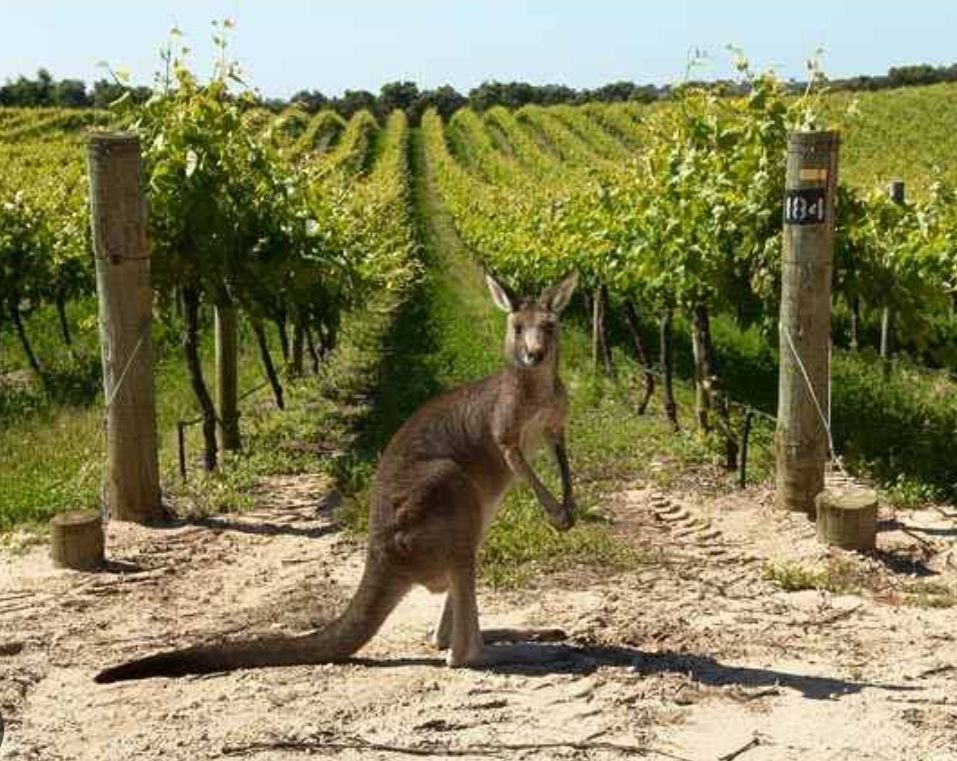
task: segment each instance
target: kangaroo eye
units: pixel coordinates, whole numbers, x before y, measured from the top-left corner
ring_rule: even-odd
[[[523,331],[523,326],[520,324],[515,324],[514,327],[514,331],[515,335],[521,335]]]

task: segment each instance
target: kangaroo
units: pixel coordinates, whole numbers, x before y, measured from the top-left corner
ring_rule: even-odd
[[[448,651],[446,662],[451,667],[478,667],[508,660],[508,648],[488,647],[480,630],[476,594],[476,556],[503,497],[516,478],[529,484],[552,526],[563,531],[571,528],[577,515],[565,445],[566,392],[558,376],[559,318],[578,282],[575,272],[532,299],[518,299],[488,273],[485,279],[495,305],[508,314],[505,341],[506,367],[498,373],[435,397],[417,410],[393,436],[380,459],[372,493],[366,561],[360,584],[344,612],[325,627],[305,635],[270,637],[212,645],[200,645],[153,655],[105,670],[94,678],[100,683],[160,676],[176,676],[251,668],[345,661],[367,643],[412,586],[419,583],[435,593],[448,593],[432,639],[436,647]],[[550,447],[561,474],[562,502],[557,501],[531,468],[527,458],[544,443]]]

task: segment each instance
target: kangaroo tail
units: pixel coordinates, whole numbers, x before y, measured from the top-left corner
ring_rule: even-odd
[[[162,676],[169,677],[253,668],[336,662],[347,659],[371,639],[410,587],[409,582],[385,572],[370,557],[359,586],[343,614],[318,631],[301,636],[275,636],[210,645],[201,645],[160,653],[115,666],[96,674],[95,683],[108,683]]]

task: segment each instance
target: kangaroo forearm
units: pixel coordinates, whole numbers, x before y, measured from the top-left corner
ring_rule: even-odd
[[[555,442],[553,448],[554,456],[557,462],[561,478],[563,502],[569,502],[572,498],[572,482],[569,463],[563,439]]]
[[[506,463],[516,476],[529,484],[539,501],[545,508],[550,510],[557,502],[529,465],[519,447],[507,447],[504,452]]]

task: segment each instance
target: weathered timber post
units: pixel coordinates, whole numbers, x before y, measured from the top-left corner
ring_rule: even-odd
[[[651,367],[651,362],[648,350],[640,330],[640,322],[632,299],[625,299],[623,307],[625,323],[631,335],[637,360],[643,372],[644,382],[644,390],[643,395],[637,406],[637,414],[644,415],[654,391],[655,385],[654,376]]]
[[[705,350],[704,346],[707,339],[707,314],[702,307],[696,305],[692,311],[693,318],[692,327],[692,344],[694,368],[693,374],[695,395],[695,416],[697,426],[700,432],[708,433],[710,429],[711,396],[708,387],[710,380],[706,371]]]
[[[878,499],[876,492],[866,489],[833,486],[824,490],[816,496],[817,524],[816,528],[818,540],[823,544],[854,550],[865,550],[874,549],[876,542],[877,512]]]
[[[749,440],[754,413],[751,408],[747,408],[744,415],[742,428],[740,448],[739,479],[739,487],[743,489],[747,487],[747,466],[749,450]]]
[[[291,357],[288,369],[289,377],[298,378],[304,375],[305,339],[305,328],[303,323],[297,318],[293,324],[293,334],[291,348]]]
[[[157,521],[163,517],[159,485],[153,369],[154,357],[151,333],[152,301],[149,253],[146,234],[146,207],[142,189],[142,163],[138,138],[131,134],[93,134],[88,141],[88,158],[93,246],[95,259],[104,390],[106,406],[106,465],[104,475],[104,510],[113,519],[143,522]]]
[[[666,415],[674,432],[679,432],[679,424],[677,414],[677,408],[673,391],[673,353],[672,349],[673,327],[673,309],[669,307],[663,310],[660,320],[660,359],[662,370],[663,404]]]
[[[600,345],[601,356],[606,376],[614,378],[615,372],[612,357],[612,349],[608,329],[609,310],[610,300],[608,285],[602,284],[599,290],[599,295],[601,299]]]
[[[104,533],[102,519],[96,510],[75,510],[58,514],[50,522],[50,547],[52,560],[56,566],[82,570],[96,570],[104,564]]]
[[[890,360],[892,323],[893,314],[890,305],[886,304],[882,308],[881,317],[880,356],[885,362],[885,372],[889,369],[887,364]],[[905,185],[903,181],[895,180],[888,184],[888,195],[892,202],[898,205],[903,205],[905,201]]]
[[[829,419],[828,399],[829,371],[830,308],[834,237],[834,201],[837,182],[839,133],[822,131],[794,133],[789,136],[785,187],[780,328],[779,398],[776,437],[776,502],[781,507],[814,515],[814,498],[823,489],[825,465],[828,452],[828,436],[824,420]]]
[[[219,423],[220,445],[224,451],[237,451],[241,449],[241,441],[239,425],[238,390],[238,320],[235,306],[229,304],[215,306],[216,385],[217,399],[220,414]]]

